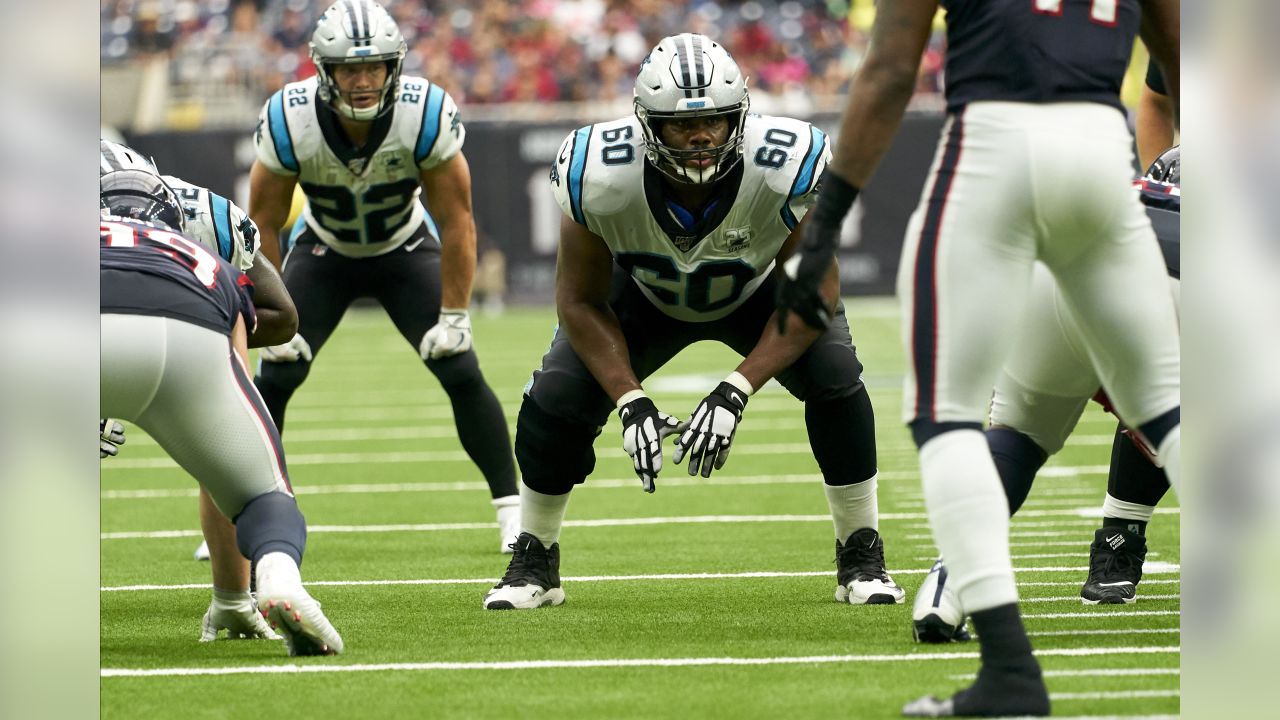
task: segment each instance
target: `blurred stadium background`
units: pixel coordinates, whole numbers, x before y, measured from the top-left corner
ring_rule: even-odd
[[[662,36],[685,31],[702,32],[724,43],[748,75],[753,111],[808,119],[834,136],[848,82],[865,53],[875,12],[873,0],[682,0],[533,0],[527,1],[389,0],[383,3],[397,20],[410,48],[403,70],[443,85],[459,103],[468,129],[467,156],[472,168],[481,259],[476,291],[492,301],[547,302],[551,296],[560,211],[546,188],[546,170],[564,136],[578,126],[631,113],[631,89],[640,60]],[[209,187],[247,207],[247,172],[253,160],[251,136],[262,103],[283,84],[315,74],[306,48],[314,25],[329,0],[103,0],[101,4],[102,132],[121,137],[154,158],[162,169]],[[864,194],[844,230],[841,255],[842,284],[845,295],[892,295],[902,233],[918,198],[942,121],[944,31],[940,17],[925,56],[907,121],[875,182]],[[1134,102],[1147,61],[1140,44],[1126,86],[1126,100]]]

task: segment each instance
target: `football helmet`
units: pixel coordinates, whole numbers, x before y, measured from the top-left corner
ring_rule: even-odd
[[[393,19],[382,6],[371,0],[339,0],[326,10],[318,22],[309,46],[310,56],[316,67],[319,84],[319,98],[345,117],[361,121],[371,121],[393,108],[407,45]],[[333,76],[333,67],[341,64],[385,62],[387,72],[378,103],[367,108],[355,108],[343,97]]]
[[[151,159],[142,155],[130,147],[105,139],[100,138],[100,176],[115,171],[129,169],[141,170],[158,175],[158,170]]]
[[[1154,180],[1180,186],[1180,145],[1175,145],[1165,151],[1155,159],[1145,173],[1145,177]]]
[[[746,81],[737,64],[725,49],[704,35],[686,33],[667,37],[660,41],[643,61],[634,86],[634,109],[642,127],[648,161],[676,182],[696,184],[710,183],[724,176],[741,160],[745,119],[749,105]],[[726,115],[730,130],[726,142],[718,147],[687,149],[677,149],[664,144],[661,135],[661,124],[667,120]],[[709,166],[699,168],[689,167],[688,160],[709,158],[714,160]]]
[[[178,232],[184,231],[185,215],[177,194],[156,174],[141,169],[124,169],[106,173],[100,177],[100,207],[105,214],[157,224]]]

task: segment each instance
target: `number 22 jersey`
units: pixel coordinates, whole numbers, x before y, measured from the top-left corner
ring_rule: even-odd
[[[419,172],[439,166],[460,152],[466,135],[455,102],[441,87],[419,77],[401,76],[391,110],[373,122],[366,146],[358,151],[349,145],[335,112],[318,98],[318,80],[314,77],[289,84],[271,96],[261,111],[254,138],[257,160],[273,173],[296,176],[307,199],[302,218],[319,239],[338,253],[352,257],[369,257],[384,254],[402,245],[425,220],[435,235],[434,224],[417,198],[421,191]]]

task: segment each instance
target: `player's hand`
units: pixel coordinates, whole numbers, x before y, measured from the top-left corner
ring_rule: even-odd
[[[472,330],[468,311],[464,309],[453,309],[441,308],[438,321],[424,336],[420,346],[420,353],[423,359],[438,359],[464,353],[472,348]]]
[[[113,457],[117,455],[119,450],[118,446],[125,443],[125,428],[120,422],[107,418],[100,418],[100,458]]]
[[[829,305],[819,291],[834,256],[834,251],[825,249],[806,249],[802,247],[783,264],[776,293],[777,317],[780,332],[785,334],[788,314],[795,313],[807,324],[819,330],[825,329],[831,321],[832,314]],[[820,232],[818,222],[806,226],[804,230],[805,236],[812,232]]]
[[[254,599],[249,592],[228,592],[215,589],[213,598],[208,610],[203,617],[200,642],[210,642],[216,640],[220,632],[225,630],[228,639],[261,639],[278,640],[282,639],[269,625],[257,609]]]
[[[312,351],[306,340],[300,334],[296,334],[289,342],[279,345],[263,347],[259,349],[259,358],[266,362],[296,362],[300,360],[311,361],[313,357]]]
[[[645,492],[651,493],[655,491],[655,479],[662,467],[662,441],[668,436],[679,432],[684,428],[676,418],[658,410],[650,398],[642,396],[623,405],[618,412],[623,424],[623,448],[633,460],[634,470],[640,479]]]
[[[676,441],[673,462],[680,463],[687,454],[689,458],[688,471],[690,476],[697,475],[700,468],[702,477],[709,477],[713,469],[720,470],[727,460],[736,429],[747,403],[747,394],[728,382],[722,382],[697,407],[683,433]]]

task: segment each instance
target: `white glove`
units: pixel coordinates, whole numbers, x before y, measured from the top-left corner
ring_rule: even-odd
[[[700,465],[702,478],[709,477],[713,469],[720,470],[727,460],[733,438],[747,402],[747,393],[728,382],[723,382],[700,403],[683,433],[675,442],[676,449],[673,455],[673,462],[679,464],[685,455],[689,455],[688,471],[690,476],[698,474]]]
[[[259,358],[266,362],[296,362],[300,360],[311,361],[313,357],[312,351],[306,340],[300,334],[296,334],[289,342],[279,345],[263,347],[259,349]]]
[[[100,458],[118,455],[118,446],[125,443],[124,427],[120,422],[106,418],[100,418]]]
[[[623,425],[624,450],[633,460],[633,466],[645,492],[651,493],[655,491],[655,480],[663,464],[661,443],[668,436],[680,432],[684,426],[674,417],[659,411],[650,398],[642,394],[620,406],[619,415]]]
[[[227,592],[215,588],[210,606],[203,618],[200,642],[210,642],[216,640],[221,630],[226,630],[228,639],[259,639],[278,640],[282,639],[269,625],[258,610],[253,596],[248,592]]]
[[[424,336],[420,345],[420,355],[425,360],[442,358],[464,353],[472,348],[472,331],[468,310],[441,308],[438,321]]]

